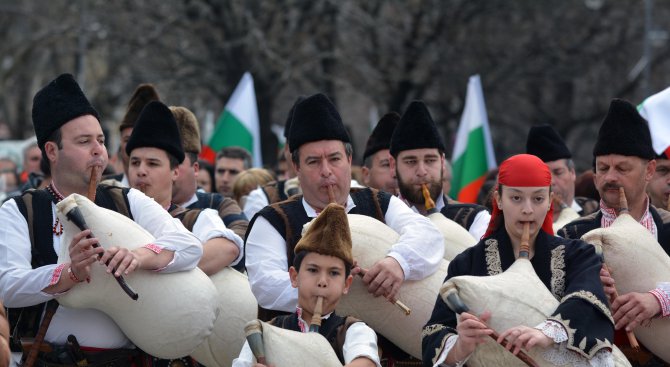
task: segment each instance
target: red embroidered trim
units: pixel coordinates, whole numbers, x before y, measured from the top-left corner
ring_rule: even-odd
[[[59,220],[58,216],[56,219],[56,221],[52,228],[52,233],[57,236],[59,236],[63,234],[63,227]]]
[[[648,292],[655,296],[657,300],[661,306],[661,317],[666,317],[670,316],[670,294],[661,289],[657,288]]]
[[[52,286],[56,284],[59,280],[61,276],[63,270],[67,264],[59,264],[54,270],[50,281],[49,286]]]
[[[303,332],[304,333],[308,331],[309,327],[306,323],[302,318],[302,307],[301,309],[298,305],[296,308],[296,310],[298,321],[298,325],[302,333]]]
[[[154,244],[148,244],[144,246],[143,247],[148,249],[157,254],[159,254],[162,252],[163,248],[164,247]]]

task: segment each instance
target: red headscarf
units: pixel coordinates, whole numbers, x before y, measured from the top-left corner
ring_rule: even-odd
[[[513,187],[538,187],[551,186],[551,173],[547,165],[540,159],[534,155],[524,154],[520,154],[511,157],[506,160],[500,165],[498,177],[498,184]],[[493,212],[486,232],[484,237],[487,237],[497,230],[502,220],[502,212],[495,203],[492,204]],[[547,213],[541,228],[548,234],[553,235],[553,202]]]

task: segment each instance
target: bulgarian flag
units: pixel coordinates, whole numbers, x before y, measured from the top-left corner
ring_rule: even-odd
[[[484,98],[479,75],[470,76],[468,84],[465,106],[457,133],[452,157],[453,175],[450,196],[461,202],[470,203],[476,203],[477,196],[488,171],[496,167],[496,163],[489,128]]]
[[[210,139],[208,145],[214,153],[225,147],[236,146],[242,147],[250,152],[253,158],[253,165],[256,167],[262,167],[262,159],[260,147],[260,130],[258,112],[253,79],[249,72],[245,72],[230,98],[225,106],[224,110],[217,121],[215,129]]]
[[[648,122],[652,140],[652,146],[655,152],[660,155],[664,153],[670,160],[670,87],[645,99],[637,108],[640,113]]]

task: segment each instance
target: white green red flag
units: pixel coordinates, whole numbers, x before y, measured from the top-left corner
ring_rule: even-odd
[[[255,93],[253,78],[249,72],[245,72],[230,98],[225,106],[224,110],[217,121],[215,129],[210,139],[208,144],[211,149],[216,152],[225,147],[236,146],[242,147],[251,153],[254,167],[262,167],[262,159],[260,147],[260,130],[257,103]]]
[[[666,157],[670,157],[670,87],[645,99],[638,107],[639,112],[648,122],[652,140],[652,145],[655,152],[660,155],[665,153]]]
[[[457,133],[452,156],[453,175],[450,196],[461,202],[475,203],[480,189],[485,179],[487,172],[497,166],[492,144],[484,98],[479,75],[470,76],[468,84],[465,105]]]

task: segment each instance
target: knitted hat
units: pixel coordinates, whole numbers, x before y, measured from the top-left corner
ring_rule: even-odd
[[[293,116],[288,141],[290,149],[294,150],[306,143],[323,140],[339,140],[350,144],[350,138],[343,124],[340,116],[332,102],[324,95],[320,93],[311,96],[296,105]]]
[[[128,103],[127,109],[119,127],[119,131],[122,131],[127,128],[133,128],[142,109],[150,102],[160,100],[159,95],[152,84],[141,84],[138,85]]]
[[[168,107],[159,101],[152,101],[144,107],[139,116],[126,146],[126,153],[130,156],[133,149],[144,147],[152,147],[164,150],[172,155],[177,159],[179,163],[183,162],[185,155],[182,146],[178,128],[174,116]]]
[[[370,156],[381,150],[390,148],[391,138],[400,118],[399,114],[395,112],[389,112],[382,117],[373,130],[367,142],[365,151],[363,156],[363,160],[367,159]]]
[[[187,108],[180,106],[169,106],[170,109],[175,119],[180,132],[181,142],[184,152],[199,154],[201,150],[201,145],[198,121],[194,114]]]
[[[570,152],[560,135],[549,125],[532,126],[527,137],[526,149],[526,153],[537,156],[544,162],[550,162],[562,159],[569,159],[572,157]]]
[[[654,159],[655,155],[653,150],[650,132],[646,121],[640,115],[635,106],[623,99],[613,99],[610,105],[609,110],[601,125],[593,152],[594,157],[611,154],[615,154],[627,156],[636,156],[645,159]]]
[[[412,101],[398,123],[394,131],[391,139],[390,150],[391,156],[396,157],[402,151],[414,149],[429,148],[436,148],[441,152],[445,152],[445,147],[435,124],[425,104],[421,101]]]
[[[294,250],[296,254],[301,251],[315,252],[323,255],[327,255],[337,257],[343,260],[348,265],[353,265],[352,244],[350,229],[345,209],[341,205],[335,204],[329,204],[313,221],[309,226],[306,231],[298,242]]]
[[[47,140],[55,131],[68,122],[78,117],[86,115],[91,115],[99,120],[99,114],[89,102],[79,86],[71,74],[62,74],[47,85],[37,92],[33,99],[32,113],[32,117],[34,128],[40,150],[44,150],[44,146]]]

